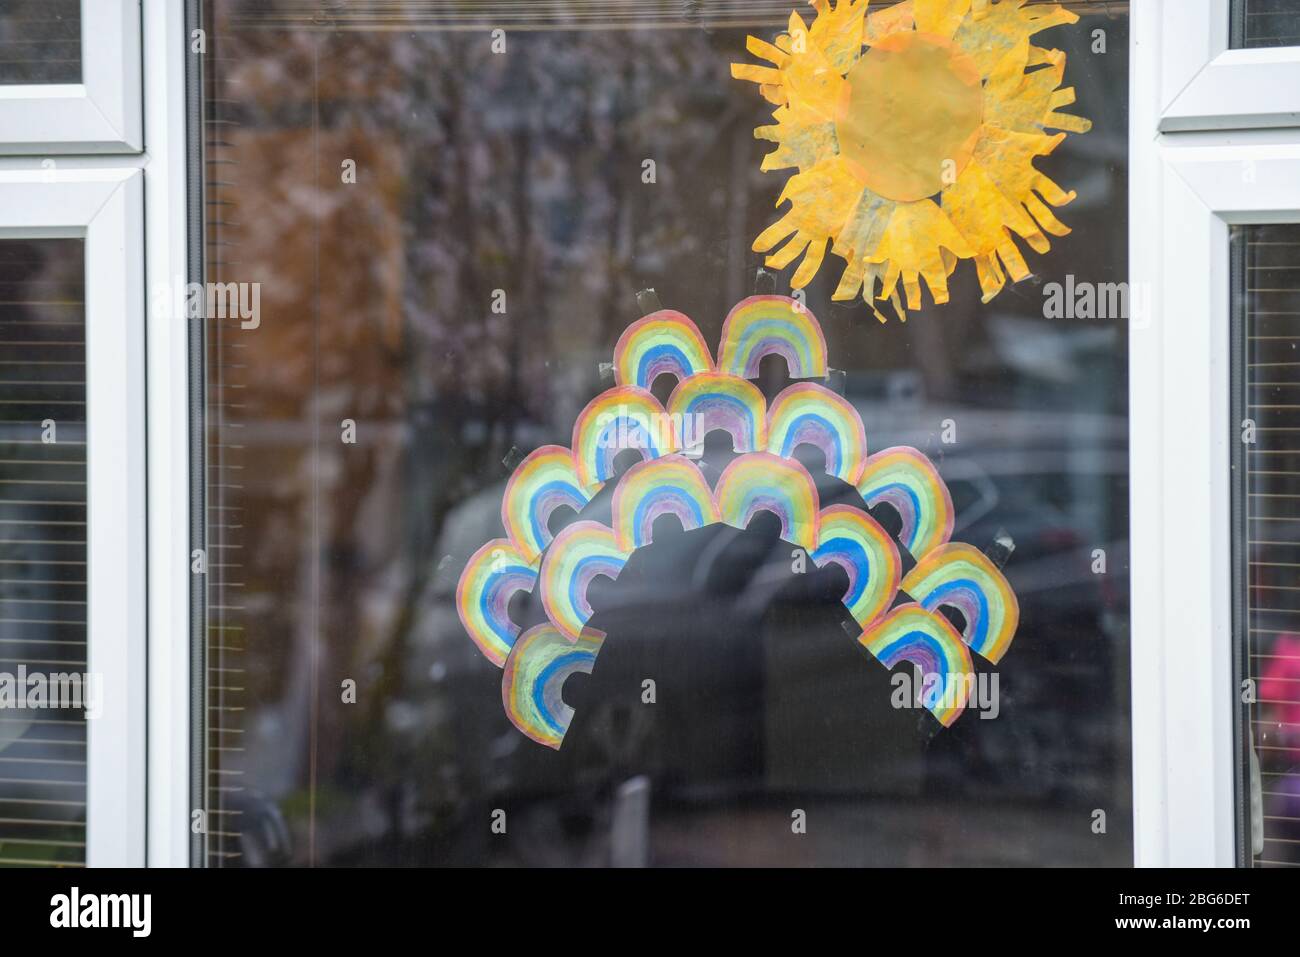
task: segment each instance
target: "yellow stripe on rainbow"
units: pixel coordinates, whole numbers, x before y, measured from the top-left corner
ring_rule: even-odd
[[[763,451],[739,456],[726,467],[715,486],[714,495],[723,522],[738,528],[746,528],[756,513],[764,510],[773,513],[781,522],[782,538],[811,551],[815,549],[817,533],[818,495],[813,478],[801,464]]]
[[[628,552],[651,542],[654,522],[663,515],[672,515],[678,518],[684,531],[699,528],[722,521],[711,491],[698,467],[680,455],[672,455],[636,464],[621,477],[612,497],[612,514],[616,541],[619,548]]]
[[[901,587],[921,605],[932,612],[945,605],[958,611],[965,621],[962,637],[973,652],[995,664],[1001,660],[1013,639],[1019,620],[1019,602],[1002,572],[978,549],[963,543],[949,543],[932,550],[904,577]]]
[[[620,335],[614,350],[614,370],[616,385],[635,385],[649,390],[659,375],[667,373],[677,377],[679,383],[689,377],[713,369],[713,359],[708,346],[695,323],[687,316],[674,310],[659,310],[635,321]]]
[[[864,427],[856,408],[843,397],[816,383],[805,382],[790,385],[775,397],[768,411],[768,451],[789,459],[798,445],[809,444],[821,451],[825,459],[827,473],[851,484],[855,483],[861,475],[867,456],[867,442]]]
[[[921,671],[922,689],[921,702],[943,726],[950,727],[963,712],[970,695],[975,676],[969,652],[949,622],[941,615],[931,613],[917,604],[909,603],[897,607],[882,618],[858,639],[884,666],[891,669],[903,661],[911,662]]]
[[[678,441],[673,421],[655,397],[648,391],[636,386],[616,386],[593,399],[578,416],[573,429],[572,448],[575,469],[580,483],[584,489],[593,490],[613,476],[614,459],[622,452],[629,449],[639,452],[642,459],[652,459],[678,450]]]
[[[827,374],[827,347],[820,324],[810,310],[796,300],[783,296],[767,295],[747,298],[735,305],[724,321],[721,337],[718,371],[748,379],[758,378],[761,359],[769,355],[778,355],[785,359],[791,379],[825,378]]]

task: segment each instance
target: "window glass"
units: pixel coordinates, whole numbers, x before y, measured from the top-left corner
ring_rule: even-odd
[[[1233,437],[1237,482],[1234,488],[1236,623],[1240,699],[1243,705],[1238,737],[1243,756],[1239,800],[1243,857],[1259,866],[1300,865],[1300,651],[1300,589],[1296,588],[1294,571],[1300,559],[1295,502],[1300,493],[1300,416],[1296,415],[1300,381],[1294,347],[1300,325],[1300,225],[1241,226],[1234,231],[1234,361],[1237,434]]]
[[[0,866],[77,865],[84,863],[86,830],[86,711],[78,704],[91,704],[86,673],[86,499],[84,242],[72,239],[6,240],[0,240]]]
[[[1019,601],[1014,643],[998,663],[972,659],[984,700],[946,727],[897,688],[915,676],[905,663],[889,669],[862,646],[833,571],[822,574],[770,513],[743,531],[718,524],[658,539],[592,585],[590,627],[606,634],[589,676],[564,646],[516,706],[574,712],[558,751],[521,734],[503,709],[503,671],[467,637],[457,588],[484,543],[503,537],[502,498],[519,463],[545,445],[569,446],[581,411],[616,382],[614,347],[631,324],[662,305],[690,316],[715,358],[728,311],[754,293],[789,294],[793,264],[760,276],[754,241],[774,220],[785,174],[760,170],[774,105],[730,71],[752,34],[770,41],[789,24],[790,3],[466,4],[404,8],[210,0],[203,117],[206,280],[224,287],[205,340],[207,575],[205,805],[211,813],[199,861],[212,866],[295,864],[1129,864],[1132,859],[1129,734],[1127,139],[1128,23],[1124,4],[1071,4],[1083,17],[1034,36],[1035,45],[1068,54],[1065,80],[1094,126],[1036,162],[1051,180],[1076,193],[1042,255],[1022,246],[1027,275],[984,303],[976,264],[953,264],[949,302],[896,313],[888,302],[832,301],[839,277],[828,261],[803,294],[826,339],[829,371],[812,376],[862,419],[869,453],[910,445],[934,463],[953,500],[953,536],[1003,576]],[[899,172],[882,190],[942,189],[947,145],[929,166],[847,127],[864,151]],[[514,626],[544,627],[551,612],[527,593],[499,607]],[[766,402],[793,371],[788,358],[753,369]],[[858,494],[826,476],[827,456],[812,465],[823,505]],[[716,483],[730,457],[707,445],[700,472]],[[970,93],[965,66],[941,77],[958,103]],[[872,514],[903,536],[900,500]],[[976,606],[947,617],[938,630],[974,627]],[[611,522],[610,492],[581,516]],[[537,535],[545,538],[575,517],[561,508]],[[908,18],[912,5],[871,4],[887,17]],[[905,18],[876,26],[912,31]]]
[[[65,84],[81,82],[81,0],[7,0],[0,12],[0,85],[29,84]]]
[[[1232,0],[1231,48],[1262,48],[1300,45],[1300,0]]]

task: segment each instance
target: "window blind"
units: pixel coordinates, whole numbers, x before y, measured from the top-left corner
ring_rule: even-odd
[[[81,58],[81,0],[7,0],[0,8],[0,85],[81,83],[82,79]]]
[[[44,706],[31,693],[33,677],[86,673],[86,509],[84,248],[81,239],[0,240],[0,706],[0,866],[81,865],[85,861],[86,723],[82,711]]]
[[[1300,45],[1300,0],[1234,0],[1232,10],[1233,17],[1231,44],[1233,48],[1256,48],[1290,46]]]
[[[1233,422],[1237,467],[1235,506],[1239,688],[1242,701],[1241,744],[1243,749],[1241,806],[1243,858],[1261,866],[1300,866],[1300,224],[1239,227],[1234,234],[1234,359],[1237,409]]]

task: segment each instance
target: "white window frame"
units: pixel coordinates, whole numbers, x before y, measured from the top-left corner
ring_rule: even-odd
[[[136,866],[144,863],[145,789],[145,436],[143,219],[144,185],[140,169],[37,165],[28,160],[26,168],[10,164],[0,169],[0,238],[79,237],[85,241],[85,276],[87,491],[87,672],[102,677],[103,709],[101,717],[87,721],[87,865]]]
[[[1233,715],[1230,440],[1230,225],[1300,221],[1300,130],[1272,129],[1277,112],[1225,114],[1184,110],[1182,97],[1167,97],[1170,72],[1186,68],[1189,49],[1221,20],[1226,37],[1226,3],[1215,0],[1158,0],[1134,6],[1130,179],[1130,281],[1151,290],[1151,313],[1134,322],[1130,337],[1132,601],[1131,636],[1135,862],[1146,866],[1231,866],[1237,861]],[[1255,85],[1269,82],[1266,72],[1235,71],[1232,79],[1237,106],[1260,102]],[[1183,124],[1193,120],[1203,127],[1195,132]]]
[[[0,85],[0,129],[5,153],[44,154],[75,153],[136,153],[143,148],[141,100],[141,0],[81,0],[81,37],[82,83],[74,84]]]
[[[1217,130],[1300,126],[1300,47],[1229,50],[1231,0],[1143,0],[1132,5],[1134,20],[1151,6],[1157,7],[1159,35],[1173,42],[1165,43],[1159,75],[1160,114],[1157,128],[1164,132],[1192,130]]]

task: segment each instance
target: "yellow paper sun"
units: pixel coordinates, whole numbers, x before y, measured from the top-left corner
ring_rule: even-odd
[[[1069,132],[1090,130],[1089,120],[1056,111],[1076,100],[1073,88],[1061,88],[1066,54],[1032,45],[1030,38],[1047,27],[1076,22],[1077,16],[1054,4],[1026,6],[1026,0],[910,0],[867,15],[868,0],[810,0],[817,15],[809,27],[796,11],[774,45],[750,36],[747,51],[773,65],[732,64],[732,76],[757,83],[764,98],[777,105],[774,125],[756,128],[755,136],[778,144],[762,161],[762,170],[797,168],[776,203],[791,208],[753,242],[754,251],[768,253],[766,264],[781,270],[803,254],[791,284],[802,289],[818,271],[828,248],[847,263],[833,299],[851,300],[861,293],[882,323],[874,300],[890,300],[901,319],[907,318],[897,290],[901,278],[908,310],[920,308],[923,276],[936,303],[948,302],[947,281],[959,259],[975,259],[985,303],[1004,287],[1007,273],[1016,282],[1030,275],[1013,233],[1041,254],[1050,249],[1046,233],[1059,236],[1070,232],[1050,211],[1075,199],[1033,167],[1034,158],[1052,153]]]

